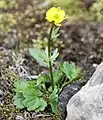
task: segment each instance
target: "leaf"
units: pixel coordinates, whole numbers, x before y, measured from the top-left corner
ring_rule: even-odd
[[[36,110],[37,112],[42,111],[44,110],[47,105],[47,102],[41,98],[39,98],[39,102],[38,100],[39,104],[39,106]]]
[[[37,98],[33,99],[29,99],[31,98],[27,99],[27,98],[23,101],[24,105],[28,108],[26,109],[30,111],[33,110],[34,110],[39,107],[39,104],[37,102]]]
[[[54,33],[57,34],[60,28],[61,27],[56,27],[58,28],[54,29]]]
[[[54,83],[56,86],[61,84],[62,83],[62,79],[64,75],[63,74],[61,71],[54,71],[53,74]]]
[[[58,32],[60,27],[55,28],[57,29],[54,28],[52,32],[51,39],[53,40],[57,39],[57,38],[60,34]]]
[[[46,101],[45,101],[41,98],[37,98],[33,99],[26,99],[25,98],[24,103],[27,107],[28,111],[30,111],[35,110],[36,112],[43,111],[47,105]]]
[[[24,105],[23,102],[25,99],[22,94],[23,93],[16,93],[16,95],[14,97],[14,104],[17,106],[15,107],[22,109],[26,107]]]
[[[58,56],[59,56],[58,49],[56,49],[53,53],[53,55],[51,57],[52,62],[55,61]]]
[[[34,110],[38,108],[39,107],[41,108],[39,109],[41,110],[44,108],[40,107],[41,104],[42,103],[38,103],[40,105],[37,107],[36,108],[37,104],[37,99],[39,100],[40,98],[40,100],[43,98],[41,98],[43,94],[38,88],[38,86],[36,86],[35,81],[27,81],[19,80],[15,82],[14,87],[15,85],[15,89],[16,95],[14,97],[14,103],[17,107],[18,108],[22,109],[23,108],[27,107],[28,110],[32,110],[33,109]],[[34,106],[32,106],[33,103]]]
[[[30,48],[29,51],[30,55],[37,60],[38,63],[42,66],[48,67],[47,66],[49,65],[45,62],[47,58],[47,54],[46,56],[45,51],[38,49]]]
[[[77,66],[73,63],[64,62],[61,66],[60,68],[62,72],[64,72],[71,82],[72,81],[80,79],[81,75],[81,69],[77,67],[75,67]]]
[[[48,56],[48,50],[46,47],[45,51],[37,49],[30,48],[29,51],[30,55],[37,60],[37,63],[38,61],[40,65],[46,67],[50,66],[49,65],[49,62],[50,60],[53,65],[54,60],[58,57],[59,53],[58,54],[58,49],[57,49],[54,51],[52,56],[51,57],[50,59]]]
[[[28,88],[23,91],[23,96],[28,99],[30,98],[31,99],[35,98],[40,97],[43,95],[39,89],[37,87],[33,86],[28,86]]]
[[[50,86],[51,82],[50,80],[50,76],[47,74],[42,74],[38,77],[37,81],[37,85],[42,92],[44,89],[45,93],[47,89],[47,86]]]
[[[45,60],[46,63],[50,63],[48,62],[51,61],[52,65],[53,63],[59,55],[58,50],[58,49],[57,47],[51,56],[51,58],[48,58],[48,48],[46,48],[45,51],[46,56],[47,56]]]
[[[55,87],[53,92],[51,94],[49,98],[51,107],[53,112],[53,113],[57,113],[57,109],[58,101],[58,93],[57,95],[58,90],[57,87]]]
[[[20,81],[16,81],[14,85],[16,90],[14,91],[16,91],[16,95],[14,97],[14,104],[18,107],[16,108],[20,108],[21,109],[26,107],[29,111],[33,110],[38,111],[43,111],[47,105],[46,101],[42,98],[43,93],[39,90],[34,81],[28,81],[18,80]]]
[[[16,80],[18,81],[14,82],[14,84],[15,90],[14,88],[15,92],[21,92],[25,89],[27,88],[28,84],[25,80]]]
[[[48,74],[43,74],[39,75],[39,76],[37,80],[37,86],[41,85],[43,82],[45,84],[47,81],[48,80],[50,79]]]

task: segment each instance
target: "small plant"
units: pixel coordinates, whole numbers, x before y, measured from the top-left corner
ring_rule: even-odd
[[[23,108],[28,107],[26,108],[30,111],[32,110],[39,111],[43,111],[47,105],[46,101],[43,99],[43,93],[40,91],[35,83],[35,81],[25,81],[21,80],[16,82],[15,83],[14,85],[16,94],[14,98],[15,99],[14,104],[16,104],[18,108],[22,109]]]
[[[16,94],[14,97],[14,104],[18,107],[16,108],[24,109],[22,108],[27,108],[27,110],[31,111],[33,110],[39,112],[37,111],[42,111],[49,106],[51,106],[52,113],[53,112],[56,116],[58,113],[58,96],[61,91],[66,85],[70,84],[75,81],[80,79],[81,77],[81,69],[76,67],[74,63],[65,62],[59,64],[56,70],[53,70],[54,64],[59,54],[57,47],[52,53],[51,50],[51,46],[52,40],[57,39],[57,38],[59,35],[59,29],[61,25],[61,22],[66,18],[64,10],[58,7],[58,8],[53,7],[47,11],[46,15],[46,19],[50,22],[51,26],[50,33],[48,39],[48,45],[45,49],[45,50],[30,48],[29,51],[30,55],[37,60],[37,61],[40,65],[48,68],[49,70],[49,72],[44,74],[40,74],[37,80],[30,80],[32,81],[26,80],[17,80],[14,85]]]

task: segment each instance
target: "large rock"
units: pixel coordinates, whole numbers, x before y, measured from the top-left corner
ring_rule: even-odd
[[[93,75],[84,87],[82,87],[82,89],[73,96],[69,101],[67,107],[67,116],[66,120],[103,120],[103,61],[97,68]]]

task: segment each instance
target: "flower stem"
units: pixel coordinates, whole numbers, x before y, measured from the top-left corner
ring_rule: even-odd
[[[49,36],[48,41],[48,54],[49,60],[51,57],[51,53],[50,49],[51,43],[51,37],[54,25],[53,22],[51,27]],[[54,90],[54,82],[53,77],[52,64],[50,59],[49,61],[49,66],[50,74],[52,85],[52,90]]]

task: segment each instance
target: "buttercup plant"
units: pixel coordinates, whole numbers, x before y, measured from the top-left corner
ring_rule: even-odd
[[[80,79],[81,77],[81,69],[76,67],[74,63],[67,63],[69,62],[60,63],[60,65],[57,70],[53,70],[53,66],[55,61],[59,55],[57,47],[54,51],[55,52],[51,52],[51,44],[52,40],[57,39],[57,38],[59,35],[59,33],[58,32],[62,22],[66,19],[65,15],[65,11],[60,8],[61,7],[55,8],[57,7],[51,7],[46,13],[46,18],[49,23],[50,21],[51,26],[50,33],[48,39],[48,45],[45,49],[45,50],[30,48],[29,51],[30,55],[37,60],[37,61],[41,66],[48,67],[49,69],[49,73],[47,74],[40,74],[37,80],[17,80],[14,84],[16,94],[14,97],[14,104],[15,104],[17,108],[24,109],[22,108],[27,108],[27,110],[31,111],[33,110],[37,112],[40,111],[42,111],[50,105],[51,107],[52,112],[56,115],[58,114],[58,96],[59,94],[66,85],[70,84],[75,81]]]
[[[59,54],[57,48],[54,52],[52,56],[51,53],[50,47],[51,45],[51,40],[55,39],[59,36],[58,31],[59,31],[59,27],[55,28],[54,29],[54,25],[59,26],[61,26],[61,21],[62,23],[64,19],[66,19],[65,15],[65,11],[60,8],[61,7],[55,8],[57,7],[53,7],[49,9],[46,13],[46,17],[47,21],[49,21],[51,23],[51,27],[50,32],[48,39],[48,48],[46,48],[45,52],[46,56],[45,56],[43,61],[45,61],[48,65],[50,72],[51,81],[52,85],[52,90],[54,90],[54,83],[53,76],[52,65],[54,61],[58,56]],[[33,57],[34,55],[34,59],[35,58],[34,54],[31,48],[30,52]],[[38,58],[37,59],[38,61]]]
[[[51,59],[51,55],[50,48],[51,40],[55,38],[55,35],[57,38],[59,34],[57,34],[58,30],[57,28],[56,32],[53,28],[55,23],[56,26],[61,26],[61,22],[65,19],[65,12],[63,9],[62,11],[60,7],[57,8],[53,7],[49,9],[46,14],[46,18],[49,22],[53,23],[52,24],[49,37],[48,40],[48,53],[49,63],[50,73],[52,84],[52,90],[54,90],[54,84],[53,75],[52,68]],[[57,56],[58,58],[58,53],[56,53],[56,55],[55,60]]]

